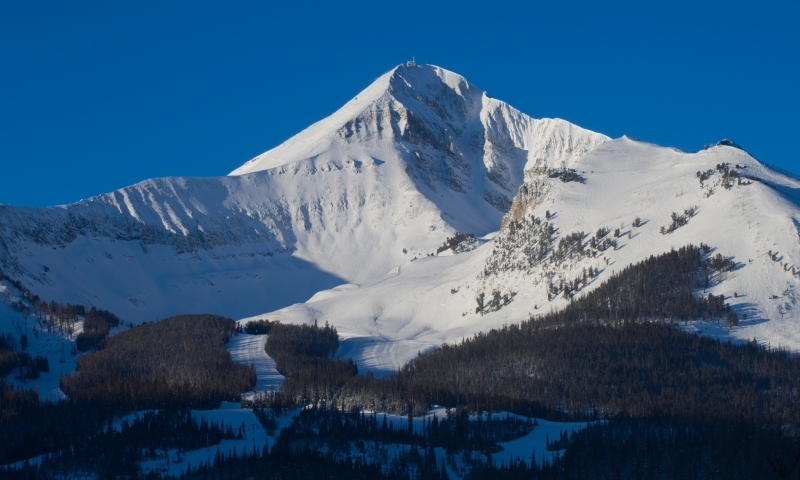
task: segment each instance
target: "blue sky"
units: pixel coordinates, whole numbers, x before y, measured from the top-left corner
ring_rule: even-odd
[[[728,136],[759,159],[800,173],[800,1],[729,2],[458,2],[373,0],[341,2],[89,2],[0,2],[0,202],[33,206],[68,203],[157,176],[221,176],[337,109],[382,73],[411,57],[460,73],[476,85],[534,117],[559,117],[613,137],[627,134],[647,141],[694,151]]]

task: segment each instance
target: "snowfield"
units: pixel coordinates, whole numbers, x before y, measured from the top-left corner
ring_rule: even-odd
[[[547,283],[580,276],[584,268],[598,269],[601,273],[579,295],[602,283],[604,279],[630,264],[688,244],[706,244],[737,263],[737,269],[715,280],[707,291],[699,291],[698,295],[721,294],[741,318],[739,326],[730,329],[723,319],[694,323],[684,328],[734,341],[755,340],[772,347],[800,350],[797,304],[800,214],[796,195],[800,190],[800,182],[765,166],[740,149],[721,145],[697,153],[687,153],[623,138],[603,143],[572,166],[585,177],[585,184],[544,177],[535,179],[544,195],[520,210],[514,208],[509,215],[546,217],[549,210],[557,239],[577,231],[587,234],[584,244],[602,227],[608,228],[610,239],[619,228],[618,246],[598,255],[551,264],[546,261],[527,271],[509,262],[487,276],[485,270],[504,231],[473,251],[456,255],[425,257],[398,267],[393,273],[355,287],[322,293],[306,302],[265,314],[266,318],[289,323],[328,322],[336,326],[344,339],[339,356],[352,356],[361,370],[383,375],[397,369],[422,352],[473,334],[563,307],[569,302],[560,295],[548,302]],[[508,305],[487,314],[476,313],[476,297],[483,291],[487,296],[493,291],[515,294]],[[722,178],[715,165],[724,163],[740,166],[742,185],[737,182],[727,190],[718,184]],[[661,226],[669,227],[673,211],[687,218],[687,223],[671,233],[661,234]],[[715,171],[701,186],[697,172]],[[695,209],[693,218],[684,213],[685,209]],[[643,225],[631,226],[637,216]]]

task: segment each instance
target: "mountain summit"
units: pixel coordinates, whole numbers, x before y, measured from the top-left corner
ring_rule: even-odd
[[[608,138],[559,120],[536,120],[489,96],[459,75],[434,66],[399,66],[386,73],[337,112],[235,170],[230,176],[214,178],[175,177],[154,179],[66,206],[39,208],[0,206],[0,267],[43,298],[113,310],[126,321],[140,322],[192,310],[242,317],[307,299],[317,291],[343,283],[363,283],[419,256],[427,255],[457,230],[482,235],[495,230],[527,174],[539,168],[566,168]]]
[[[481,159],[487,171],[496,172],[515,161],[522,165],[514,165],[519,172],[536,164],[566,162],[570,164],[595,146],[608,138],[557,119],[535,120],[501,101],[488,97],[486,92],[469,83],[464,77],[436,66],[422,65],[411,67],[400,65],[384,74],[335,113],[311,126],[279,146],[256,157],[230,173],[239,175],[277,167],[291,162],[324,154],[331,155],[331,147],[348,145],[364,152],[379,145],[392,145],[413,152],[426,149],[435,150],[437,160],[445,159],[443,170],[461,172],[459,157],[467,156],[469,160]],[[457,184],[468,179],[461,178],[452,185],[458,190]]]
[[[400,65],[386,73],[331,116],[315,124],[273,149],[252,159],[230,174],[241,175],[303,162],[311,171],[349,162],[356,166],[387,161],[401,166],[416,188],[445,213],[457,229],[485,233],[496,229],[497,221],[509,207],[518,187],[524,182],[525,171],[544,167],[569,167],[580,157],[609,138],[558,119],[533,119],[501,101],[494,99],[459,75],[432,65],[407,66]],[[481,197],[486,203],[472,201]]]

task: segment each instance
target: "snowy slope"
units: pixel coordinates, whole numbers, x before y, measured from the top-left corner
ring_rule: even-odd
[[[561,294],[549,301],[546,284],[579,277],[585,267],[599,269],[601,273],[579,295],[602,283],[610,275],[632,263],[687,244],[708,244],[714,251],[737,261],[737,269],[721,277],[708,291],[724,298],[743,319],[738,327],[729,330],[722,320],[686,327],[723,338],[737,340],[755,339],[764,344],[800,350],[800,313],[796,307],[800,265],[800,180],[765,166],[740,149],[721,145],[694,154],[623,138],[604,143],[572,165],[586,182],[565,182],[545,175],[533,176],[520,192],[502,230],[479,248],[466,253],[427,257],[397,267],[395,272],[358,286],[351,285],[320,293],[308,301],[266,314],[267,318],[293,323],[326,321],[336,325],[344,339],[340,355],[354,357],[362,372],[388,373],[409,361],[418,353],[478,332],[560,308],[568,303]],[[618,246],[591,257],[529,263],[524,252],[536,238],[514,237],[508,225],[512,219],[525,223],[533,215],[544,221],[549,210],[555,230],[555,244],[567,235],[581,231],[593,236],[599,228],[620,229]],[[493,290],[513,296],[508,305],[485,315],[475,313],[476,298],[481,291],[489,296]],[[724,162],[739,173],[743,185],[734,180],[728,190],[722,186],[722,173],[716,166]],[[661,234],[661,226],[669,227],[673,211],[688,218],[688,223],[671,233]],[[713,171],[701,184],[696,172]],[[682,212],[693,207],[697,212],[690,218]],[[637,228],[630,225],[638,216],[643,224]]]
[[[28,389],[37,388],[42,400],[57,401],[65,397],[60,388],[60,375],[75,370],[77,363],[77,354],[74,340],[82,331],[82,322],[78,323],[72,334],[66,332],[48,331],[36,317],[24,315],[12,307],[11,303],[17,301],[25,302],[18,290],[4,281],[0,281],[0,295],[3,299],[0,303],[0,334],[5,335],[11,334],[17,344],[18,350],[21,345],[21,335],[27,335],[28,345],[25,351],[33,358],[40,356],[48,359],[49,371],[40,373],[40,377],[34,380],[20,380],[16,371],[11,372],[5,380]]]
[[[495,230],[526,174],[541,167],[569,166],[608,138],[559,120],[536,120],[489,96],[460,76],[435,66],[398,67],[388,72],[334,114],[242,166],[225,178],[156,178],[70,205],[45,208],[28,208],[0,205],[0,267],[44,299],[98,306],[115,312],[125,321],[139,322],[186,312],[204,312],[243,317],[309,299],[317,291],[343,283],[363,283],[432,250],[457,229],[482,234]]]

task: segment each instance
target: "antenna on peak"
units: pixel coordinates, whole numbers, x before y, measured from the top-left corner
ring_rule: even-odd
[[[412,60],[406,62],[406,66],[409,67],[414,67],[416,66],[415,57],[412,56]]]

